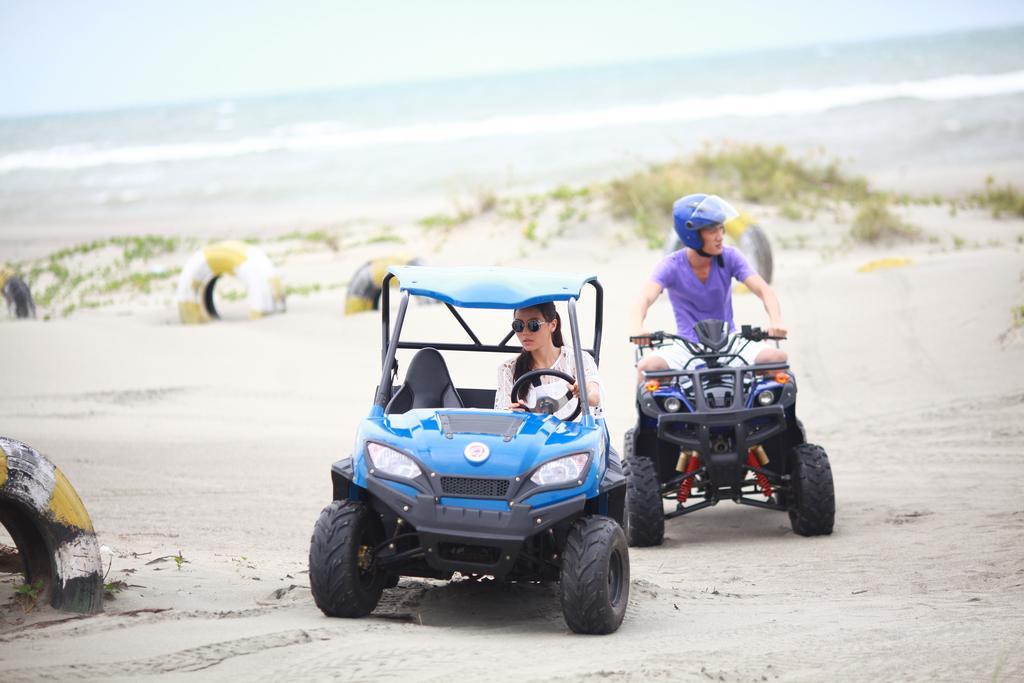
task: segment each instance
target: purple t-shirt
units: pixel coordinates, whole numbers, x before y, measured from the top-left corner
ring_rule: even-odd
[[[720,267],[718,258],[713,256],[707,281],[702,283],[697,277],[689,263],[685,248],[666,256],[655,268],[650,278],[667,291],[675,315],[678,335],[693,341],[698,341],[693,330],[695,323],[709,318],[727,321],[731,331],[735,330],[733,315],[731,291],[731,278],[741,282],[755,273],[740,251],[725,245],[723,253],[724,267]]]

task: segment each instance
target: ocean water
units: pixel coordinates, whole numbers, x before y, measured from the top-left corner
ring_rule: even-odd
[[[526,191],[564,182],[581,183],[612,176],[722,140],[785,144],[797,152],[821,148],[846,160],[852,169],[867,171],[907,164],[947,166],[1024,159],[1024,26],[999,30],[502,76],[102,112],[0,120],[0,224],[73,223],[161,216],[199,222],[234,210],[258,213],[319,206],[344,217],[367,205],[396,206],[411,199],[492,191]]]

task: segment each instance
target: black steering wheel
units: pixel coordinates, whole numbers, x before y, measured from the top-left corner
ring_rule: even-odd
[[[564,420],[569,421],[574,420],[581,412],[582,408],[581,401],[567,389],[565,396],[559,399],[548,397],[541,397],[534,406],[522,406],[529,412],[538,413],[553,414],[575,399],[576,405],[574,412]],[[550,369],[538,369],[523,374],[513,385],[510,392],[510,400],[516,403],[520,388],[525,384],[546,375],[550,375],[563,380],[571,385],[577,381],[567,373]]]

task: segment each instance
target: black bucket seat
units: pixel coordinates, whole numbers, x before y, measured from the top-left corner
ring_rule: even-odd
[[[406,375],[404,383],[385,408],[385,413],[390,414],[404,413],[411,409],[424,408],[463,408],[464,404],[454,385],[442,356],[436,349],[430,347],[419,350],[411,359]]]

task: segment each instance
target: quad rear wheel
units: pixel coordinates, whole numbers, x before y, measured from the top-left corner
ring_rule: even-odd
[[[607,634],[616,631],[622,622],[628,601],[630,578],[628,549],[623,531],[614,520],[601,516],[588,516],[577,520],[570,529],[563,554],[560,578],[560,599],[565,619],[572,632],[586,634]]]
[[[835,502],[832,472],[827,454],[821,446],[805,443],[794,447],[791,453],[791,473],[792,493],[787,498],[789,515],[792,529],[796,533],[804,536],[827,535],[833,532],[835,512]]]
[[[633,431],[629,430],[626,435],[624,449],[623,468],[627,483],[625,525],[628,544],[633,547],[657,546],[663,543],[665,520],[659,482],[654,462],[649,458],[635,455],[633,445]]]
[[[309,556],[309,575],[312,594],[316,604],[326,615],[334,617],[362,617],[373,611],[379,601],[388,576],[375,567],[374,549],[383,539],[383,531],[379,523],[362,502],[342,500],[333,502],[324,509],[314,527]]]

